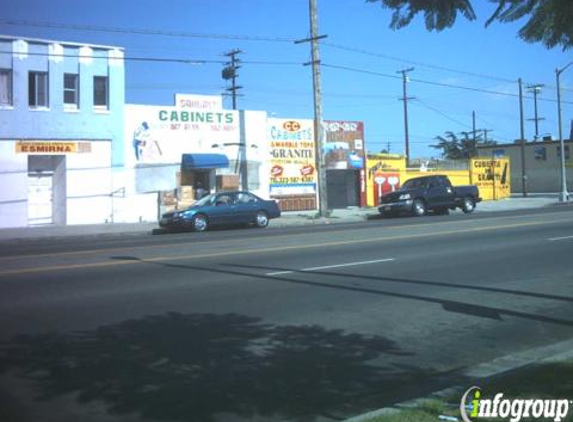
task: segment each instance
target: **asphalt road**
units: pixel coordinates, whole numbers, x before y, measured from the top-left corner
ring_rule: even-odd
[[[573,209],[564,207],[519,212],[378,220],[357,224],[258,230],[243,229],[147,236],[73,238],[59,241],[13,242],[0,246],[0,421],[262,421],[337,420],[454,384],[473,385],[462,375],[468,368],[491,359],[573,338]]]

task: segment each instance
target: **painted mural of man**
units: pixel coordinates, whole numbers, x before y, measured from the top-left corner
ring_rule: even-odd
[[[147,122],[144,121],[134,132],[133,141],[133,146],[137,162],[152,163],[160,161],[163,153],[158,141],[152,137],[152,132]]]
[[[134,132],[133,139],[133,144],[136,160],[140,161],[142,157],[142,152],[143,148],[149,140],[150,134],[149,127],[148,123],[144,121],[140,126],[138,126]]]

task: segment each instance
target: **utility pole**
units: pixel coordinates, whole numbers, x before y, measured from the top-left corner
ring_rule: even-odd
[[[407,97],[407,87],[408,79],[407,74],[415,69],[413,67],[396,72],[402,74],[403,90],[403,97],[399,100],[403,101],[404,111],[404,116],[405,138],[405,148],[406,168],[408,168],[410,163],[409,140],[409,135],[408,112],[408,107],[407,103],[409,99],[415,99],[415,97]]]
[[[319,215],[324,218],[328,216],[328,205],[326,175],[326,168],[323,151],[324,131],[322,117],[322,100],[321,79],[320,56],[318,40],[328,37],[325,35],[318,36],[318,22],[316,0],[309,0],[309,8],[311,37],[306,39],[295,41],[296,44],[307,42],[311,42],[311,62],[304,65],[312,65],[313,83],[314,121],[315,161],[315,166],[317,174],[317,196]]]
[[[488,132],[492,132],[494,130],[492,129],[481,129],[481,130],[484,134],[484,144],[487,144],[488,140]]]
[[[523,92],[522,79],[520,78],[518,79],[519,91],[519,101],[520,123],[520,139],[521,161],[521,166],[522,188],[522,193],[523,197],[527,197],[526,181],[527,179],[526,173],[525,154],[525,138],[524,119]]]
[[[558,132],[560,145],[561,161],[561,191],[559,196],[560,202],[567,202],[569,199],[567,188],[566,167],[565,158],[565,149],[563,137],[562,132],[562,117],[561,102],[560,77],[563,72],[573,64],[573,62],[571,62],[564,67],[560,69],[556,67],[555,74],[556,72],[557,92],[558,120]]]
[[[538,113],[537,98],[538,94],[544,86],[544,84],[536,84],[527,86],[528,92],[532,92],[534,97],[534,113],[535,117],[527,120],[535,122],[535,141],[537,141],[539,137],[539,121],[546,119],[538,117]]]
[[[476,127],[476,112],[474,111],[472,111],[472,132],[473,138],[474,152],[474,156],[476,156],[478,155]]]
[[[237,156],[235,164],[235,174],[238,174],[240,179],[241,189],[248,190],[248,172],[247,151],[245,131],[244,113],[239,112],[240,142],[237,146]],[[226,63],[222,71],[222,78],[228,81],[231,80],[231,87],[226,89],[226,91],[230,92],[232,97],[232,106],[233,110],[237,110],[237,103],[238,91],[243,88],[237,84],[238,70],[240,67],[240,60],[236,57],[243,52],[238,49],[234,49],[224,55],[230,58],[230,61]]]
[[[224,55],[230,58],[230,61],[226,63],[222,71],[222,78],[228,81],[231,80],[231,87],[225,90],[231,92],[232,100],[232,106],[233,110],[237,110],[237,91],[243,88],[235,83],[238,76],[237,70],[241,67],[239,64],[241,60],[236,57],[243,52],[238,49],[234,49]]]

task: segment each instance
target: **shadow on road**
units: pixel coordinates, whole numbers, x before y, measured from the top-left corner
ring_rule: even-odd
[[[35,381],[41,394],[36,400],[48,401],[75,392],[78,403],[103,402],[111,414],[126,414],[135,412],[144,418],[161,421],[215,421],[219,415],[227,415],[220,420],[266,416],[270,420],[312,420],[318,415],[335,419],[397,400],[404,395],[405,386],[419,385],[422,389],[425,382],[436,375],[416,367],[391,367],[384,364],[384,356],[409,356],[393,342],[383,337],[372,337],[314,326],[279,326],[266,324],[255,318],[236,314],[191,314],[169,313],[101,327],[92,331],[35,335],[21,335],[0,346],[0,373],[14,375]]]

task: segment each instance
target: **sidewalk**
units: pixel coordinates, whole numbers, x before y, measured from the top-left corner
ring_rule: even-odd
[[[144,222],[142,223],[118,223],[81,225],[28,227],[0,229],[0,241],[8,241],[38,239],[61,238],[77,236],[134,235],[146,235],[159,228],[156,222]],[[334,209],[328,218],[319,218],[316,210],[310,211],[299,211],[283,212],[281,218],[272,220],[268,227],[283,227],[360,222],[379,215],[376,207],[358,208],[351,207],[346,209]],[[510,198],[497,201],[487,201],[478,203],[475,213],[517,210],[546,207],[559,204],[557,194],[544,194],[542,195],[531,195],[525,198],[515,195]]]

